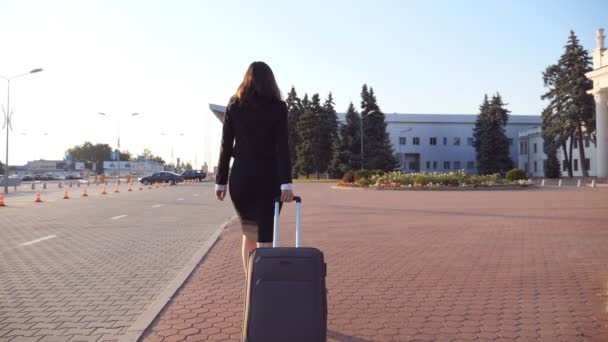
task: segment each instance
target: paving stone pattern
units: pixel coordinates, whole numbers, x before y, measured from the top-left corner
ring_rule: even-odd
[[[296,189],[303,197],[303,244],[323,249],[328,263],[329,315],[329,341],[608,341],[608,189],[551,189],[518,191],[412,192],[350,190],[335,190],[324,184],[299,184]],[[240,260],[240,233],[237,226],[227,228],[206,258],[145,334],[144,341],[239,341],[241,334],[243,298],[245,279]],[[282,246],[292,242],[293,211],[286,209],[282,218]]]
[[[174,278],[184,265],[221,223],[233,214],[232,209],[216,202],[212,197],[212,185],[194,185],[127,193],[125,184],[119,194],[83,198],[74,196],[71,200],[59,200],[38,204],[21,202],[0,209],[2,223],[0,229],[0,341],[116,341],[147,308]],[[50,235],[57,236],[25,247],[20,244]],[[110,219],[120,215],[129,215],[119,219]],[[156,203],[163,206],[153,208]]]

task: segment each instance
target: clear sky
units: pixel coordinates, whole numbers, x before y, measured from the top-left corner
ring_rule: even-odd
[[[238,85],[249,63],[255,60],[265,60],[273,69],[283,93],[294,84],[299,94],[319,92],[324,97],[332,91],[339,111],[345,111],[350,101],[358,104],[361,85],[367,83],[374,87],[381,109],[386,113],[475,113],[484,94],[500,91],[513,114],[540,114],[543,104],[539,97],[543,92],[541,71],[560,57],[570,29],[577,33],[584,47],[590,50],[595,48],[595,29],[608,26],[608,1],[553,0],[541,1],[254,1],[60,1],[0,0],[0,75],[7,77],[41,67],[45,71],[14,80],[11,84],[11,104],[14,114],[10,143],[10,165],[23,164],[35,158],[61,159],[66,148],[85,142],[116,144],[117,120],[120,116],[121,147],[137,154],[148,148],[170,161],[172,146],[176,157],[201,165],[204,159],[215,165],[221,126],[208,110],[208,103],[225,104]],[[6,131],[0,132],[0,158],[4,163]],[[6,106],[6,82],[0,79],[0,103]],[[97,112],[105,112],[115,117],[102,117]],[[129,118],[135,111],[142,115]]]

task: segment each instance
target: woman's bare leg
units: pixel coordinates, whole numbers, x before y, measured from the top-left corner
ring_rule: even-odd
[[[248,258],[250,254],[251,251],[256,248],[257,241],[248,239],[245,235],[243,235],[242,244],[242,257],[245,274],[247,274],[248,265]]]

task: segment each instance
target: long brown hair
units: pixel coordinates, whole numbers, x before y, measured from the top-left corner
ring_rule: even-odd
[[[281,101],[281,94],[273,73],[270,67],[265,62],[257,61],[250,65],[245,74],[242,82],[236,92],[235,97],[241,103],[255,105],[261,101],[259,100],[274,100]]]

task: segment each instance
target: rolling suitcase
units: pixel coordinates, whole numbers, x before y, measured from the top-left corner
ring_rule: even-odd
[[[248,263],[248,274],[242,338],[244,342],[306,342],[326,341],[327,319],[326,266],[322,252],[316,248],[300,247],[301,227],[301,198],[296,196],[296,247],[278,247],[279,229],[279,199],[275,199],[274,235],[272,248],[257,248],[252,251]]]

